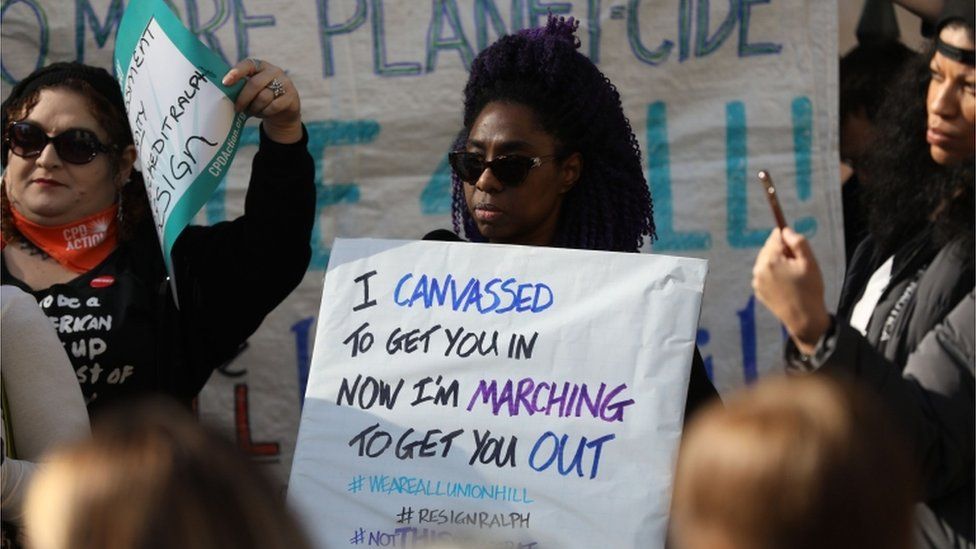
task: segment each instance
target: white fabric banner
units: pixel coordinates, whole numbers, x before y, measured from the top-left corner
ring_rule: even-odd
[[[673,464],[679,439],[706,269],[704,260],[653,255],[597,252],[483,244],[337,239],[327,271],[308,386],[288,493],[320,547],[406,546],[454,535],[522,547],[617,547],[663,547]]]
[[[750,285],[752,260],[774,222],[753,174],[763,168],[773,173],[788,222],[810,237],[827,282],[828,304],[833,304],[844,267],[837,147],[837,99],[836,2],[819,0],[580,0],[557,2],[534,0],[172,0],[182,21],[229,63],[251,55],[284,66],[302,94],[303,112],[317,169],[318,204],[312,265],[302,285],[269,317],[243,354],[213,379],[200,400],[201,416],[237,437],[238,444],[257,459],[272,462],[283,485],[289,474],[324,273],[334,237],[418,238],[431,229],[449,227],[450,191],[446,153],[461,124],[461,94],[472,57],[501,33],[544,23],[547,11],[580,19],[581,52],[590,57],[618,88],[643,153],[660,239],[652,246],[655,252],[709,259],[710,275],[696,341],[719,389],[729,390],[779,367],[783,337],[779,324],[754,299]],[[37,66],[59,60],[78,60],[110,68],[114,38],[125,3],[120,0],[15,0],[2,4],[2,94]],[[251,121],[241,134],[241,148],[228,176],[197,221],[208,224],[241,214],[250,160],[257,146],[257,129]]]

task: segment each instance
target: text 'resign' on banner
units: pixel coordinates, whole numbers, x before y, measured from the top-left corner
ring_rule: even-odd
[[[122,87],[126,110],[137,150],[151,210],[171,279],[176,284],[171,262],[171,251],[177,237],[209,199],[224,176],[236,153],[246,114],[234,112],[234,101],[244,82],[228,87],[222,86],[221,79],[231,67],[204,45],[182,23],[162,0],[147,0],[130,4],[122,18],[115,46],[116,74]]]
[[[336,239],[327,274],[289,492],[319,547],[404,546],[451,537],[468,537],[520,547],[663,547],[672,470],[682,423],[707,262],[691,258],[478,244]]]

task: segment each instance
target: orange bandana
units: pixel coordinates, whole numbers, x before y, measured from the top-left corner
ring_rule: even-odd
[[[118,205],[114,204],[108,208],[89,217],[59,226],[44,226],[31,222],[21,215],[15,208],[11,208],[14,225],[23,236],[64,267],[74,272],[83,273],[92,269],[102,262],[116,248],[118,227],[116,218]]]

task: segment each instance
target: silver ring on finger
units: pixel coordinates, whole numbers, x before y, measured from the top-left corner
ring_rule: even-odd
[[[285,94],[284,85],[275,77],[266,87],[272,91],[274,100],[278,98]]]
[[[247,60],[251,63],[253,70],[252,74],[254,74],[260,71],[262,66],[262,61],[258,59],[254,58],[247,58]]]

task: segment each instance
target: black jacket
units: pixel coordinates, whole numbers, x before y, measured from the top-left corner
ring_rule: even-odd
[[[877,257],[870,239],[860,244],[847,273],[832,331],[820,343],[814,356],[805,363],[791,342],[787,347],[788,367],[795,370],[816,370],[855,378],[876,391],[906,435],[922,474],[924,493],[917,514],[920,547],[974,547],[974,394],[972,292],[974,287],[974,270],[971,256],[959,241],[936,249],[929,231],[924,231],[896,251],[891,280],[874,311],[864,337],[848,323],[851,311],[861,296],[872,273],[887,258]]]
[[[233,358],[267,315],[301,282],[310,258],[310,240],[315,212],[314,164],[307,150],[307,135],[298,143],[286,146],[269,140],[262,131],[259,148],[254,158],[242,217],[208,227],[188,226],[174,244],[172,254],[180,307],[175,306],[158,238],[150,218],[140,225],[134,238],[123,243],[100,265],[68,282],[34,292],[2,266],[2,283],[16,285],[35,296],[54,325],[70,359],[92,414],[110,403],[135,395],[156,392],[167,394],[187,404],[197,395],[214,369]]]

